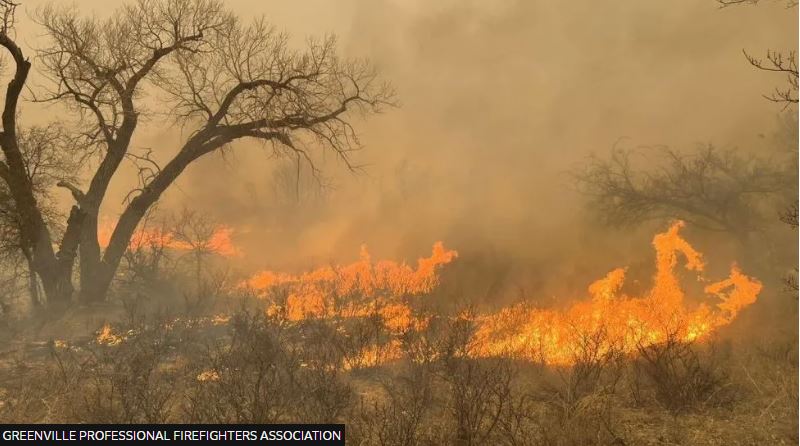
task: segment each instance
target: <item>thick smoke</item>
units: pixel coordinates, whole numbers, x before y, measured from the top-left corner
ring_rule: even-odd
[[[480,285],[490,294],[498,281],[517,275],[525,278],[523,287],[546,289],[545,294],[576,293],[612,267],[629,264],[651,265],[650,230],[625,235],[604,229],[587,214],[566,173],[590,154],[604,155],[615,145],[664,144],[685,149],[709,141],[721,146],[758,150],[775,125],[778,108],[760,96],[785,80],[750,68],[742,53],[795,47],[797,31],[796,18],[778,2],[721,10],[713,0],[615,1],[437,1],[362,0],[297,2],[231,0],[225,3],[242,15],[263,14],[301,45],[305,36],[336,32],[346,56],[370,58],[396,87],[400,106],[365,122],[356,121],[365,149],[351,160],[364,169],[350,173],[332,154],[314,153],[325,177],[316,182],[304,165],[297,181],[295,159],[272,157],[270,149],[243,143],[223,155],[212,155],[193,166],[164,199],[161,210],[193,207],[232,227],[244,253],[243,268],[295,269],[322,263],[355,259],[360,244],[366,243],[376,256],[413,260],[426,253],[436,239],[461,252],[464,268],[494,276]],[[136,145],[167,151],[179,141],[178,131],[153,120]],[[104,210],[113,217],[130,185],[132,175],[115,182]],[[121,1],[81,1],[79,7],[103,15]],[[30,10],[42,1],[27,1]]]

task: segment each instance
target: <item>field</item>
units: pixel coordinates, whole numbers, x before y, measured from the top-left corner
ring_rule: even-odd
[[[669,250],[656,257],[663,268],[654,275],[655,286],[641,299],[620,295],[621,284],[603,278],[588,288],[592,299],[562,310],[546,310],[514,305],[486,315],[477,308],[446,305],[439,288],[442,281],[459,279],[443,273],[458,262],[457,253],[438,245],[414,267],[387,261],[373,262],[364,250],[360,260],[350,265],[328,267],[295,276],[263,272],[238,283],[209,281],[169,309],[149,302],[143,291],[154,284],[137,281],[118,293],[133,293],[116,304],[72,309],[61,315],[7,322],[8,334],[3,341],[0,422],[165,423],[244,423],[327,422],[346,423],[348,444],[379,445],[443,444],[466,445],[720,445],[795,444],[797,440],[798,375],[796,338],[734,337],[724,330],[744,307],[755,302],[762,285],[754,278],[728,290],[716,312],[686,303],[681,286],[665,295],[663,282],[677,284],[677,259],[700,268],[703,257],[679,235],[680,224],[654,238],[654,246]],[[652,309],[640,326],[630,323],[621,331],[613,314],[644,318],[642,309],[624,311],[628,307]],[[655,299],[673,299],[673,304],[644,305]],[[734,313],[726,313],[736,298],[744,300]],[[710,327],[699,334],[692,323]],[[600,311],[600,319],[581,317]]]

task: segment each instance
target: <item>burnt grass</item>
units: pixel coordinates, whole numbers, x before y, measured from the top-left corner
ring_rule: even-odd
[[[402,357],[380,362],[357,358],[360,349],[384,347],[391,337],[376,321],[330,319],[293,322],[265,315],[262,302],[228,296],[200,308],[185,306],[179,312],[161,309],[136,313],[126,304],[73,309],[63,314],[41,314],[17,320],[6,320],[0,335],[0,423],[225,423],[328,422],[346,423],[348,445],[730,445],[797,444],[798,396],[797,344],[795,340],[738,341],[715,339],[693,345],[675,341],[643,348],[636,355],[579,353],[573,367],[551,367],[512,358],[473,358],[468,355],[471,325],[445,314],[433,315],[427,330],[399,335]],[[98,333],[106,322],[113,328],[113,337],[98,343]],[[221,313],[231,316],[227,321],[213,318]]]

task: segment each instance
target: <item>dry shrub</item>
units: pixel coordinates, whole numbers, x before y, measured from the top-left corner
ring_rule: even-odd
[[[5,369],[0,385],[0,423],[57,423],[67,421],[65,411],[66,406],[65,400],[76,376],[75,364],[63,361],[53,342],[47,346],[48,355],[43,362],[34,362],[31,358],[17,357],[11,359],[11,364],[4,365]]]
[[[563,446],[594,445],[608,445],[620,440],[618,435],[615,416],[616,392],[626,364],[619,346],[611,343],[605,330],[601,328],[592,332],[576,333],[576,346],[572,353],[574,363],[570,366],[550,367],[539,367],[538,380],[532,384],[531,398],[521,398],[517,404],[517,412],[535,414],[532,423],[534,427],[527,426],[528,431],[533,430],[532,441],[526,444]],[[515,441],[508,444],[520,444]]]
[[[568,416],[558,409],[547,405],[539,412],[538,426],[540,435],[538,445],[559,446],[576,446],[624,444],[619,436],[613,396],[600,393],[594,393],[583,397]]]
[[[747,410],[757,413],[763,425],[764,429],[792,440],[793,444],[797,444],[798,422],[798,367],[796,338],[787,340],[770,340],[762,342],[753,349],[739,353],[739,360],[731,375],[740,387],[748,390],[746,405]]]
[[[350,416],[354,444],[385,445],[440,444],[469,445],[497,444],[500,439],[501,418],[505,416],[512,397],[513,368],[508,360],[474,358],[469,356],[470,342],[473,325],[468,318],[433,319],[426,330],[417,333],[407,332],[402,337],[402,348],[409,355],[403,365],[409,371],[383,382],[381,393],[363,398]]]
[[[164,328],[164,324],[158,324],[150,328],[142,328],[117,345],[99,346],[90,350],[89,354],[70,355],[68,361],[75,364],[74,389],[71,395],[72,419],[85,423],[162,423],[173,421],[176,390],[182,371],[165,365],[178,339],[175,334]]]
[[[483,360],[468,358],[449,358],[445,361],[443,378],[449,388],[446,407],[450,417],[449,421],[453,426],[453,444],[462,445],[477,445],[490,444],[506,405],[510,402],[512,392],[511,383],[513,375],[510,365],[507,360]]]
[[[301,368],[297,374],[295,383],[296,411],[295,420],[309,422],[331,423],[338,421],[349,405],[352,393],[350,385],[346,383],[343,373],[344,356],[336,346],[339,331],[336,327],[321,321],[312,320],[305,324],[299,324],[300,331],[295,336],[294,343],[298,346],[296,352],[301,360]]]
[[[535,398],[528,392],[523,391],[523,389],[518,389],[512,393],[510,402],[505,405],[497,426],[497,443],[502,445],[515,446],[537,446],[542,444],[541,431],[539,424],[542,415],[538,413],[539,405]]]
[[[382,382],[382,395],[362,398],[349,414],[348,425],[348,436],[352,444],[384,446],[410,446],[424,444],[440,444],[444,434],[440,427],[430,422],[432,414],[435,410],[434,393],[434,377],[430,368],[411,365],[409,372]]]
[[[589,333],[577,333],[575,347],[572,352],[573,364],[567,367],[552,367],[558,379],[553,379],[549,374],[545,375],[539,392],[550,405],[555,407],[561,412],[563,417],[568,418],[585,397],[592,395],[613,395],[623,374],[624,366],[624,356],[619,346],[611,344],[605,330],[601,328]]]
[[[427,326],[424,330],[408,330],[400,336],[400,344],[404,357],[414,365],[429,365],[439,360],[441,354],[452,355],[457,346],[465,348],[465,337],[469,336],[472,329],[468,324],[457,321],[451,321],[438,317],[431,317]]]
[[[344,362],[348,369],[355,371],[380,365],[381,353],[384,353],[391,339],[390,334],[386,328],[383,318],[379,315],[374,314],[366,317],[340,319],[335,321],[337,328],[331,339],[336,341],[336,347],[343,355]],[[370,351],[374,354],[364,354]]]
[[[261,314],[240,313],[231,320],[231,340],[211,346],[195,366],[196,378],[191,383],[185,406],[186,417],[192,422],[233,423],[324,422],[336,421],[349,403],[350,389],[343,381],[338,360],[320,354],[322,350],[318,348],[305,351],[295,337],[304,337],[289,326],[273,321]]]
[[[509,360],[502,358],[483,359],[470,357],[471,340],[475,327],[470,317],[461,317],[446,322],[442,328],[433,328],[443,333],[436,341],[439,376],[445,385],[444,409],[448,416],[446,422],[448,426],[449,442],[456,445],[479,445],[492,443],[496,432],[499,421],[511,399],[514,371]]]
[[[706,403],[728,401],[732,394],[723,392],[729,385],[729,379],[721,365],[719,356],[713,343],[705,350],[698,345],[680,340],[674,336],[670,336],[665,342],[638,347],[638,355],[632,363],[633,375],[631,381],[632,394],[636,403],[645,404],[650,397],[672,413],[685,412]]]

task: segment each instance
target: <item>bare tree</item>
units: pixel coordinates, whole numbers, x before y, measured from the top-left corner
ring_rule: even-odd
[[[63,232],[63,224],[60,224],[64,217],[59,211],[52,193],[54,186],[62,184],[71,184],[78,176],[83,153],[75,146],[61,126],[53,124],[20,129],[17,136],[19,149],[26,175],[42,217],[53,233],[58,234]],[[41,304],[40,288],[35,268],[33,247],[24,236],[24,219],[18,210],[14,197],[7,183],[0,181],[0,256],[5,264],[16,271],[8,280],[24,279],[28,284],[27,288],[33,307]]]
[[[783,104],[785,108],[798,103],[798,91],[799,77],[796,51],[789,51],[786,53],[774,50],[767,50],[765,58],[759,58],[751,55],[743,51],[745,57],[752,66],[760,70],[768,72],[772,72],[785,75],[788,84],[785,88],[776,87],[772,93],[763,95],[768,100],[778,103]],[[761,0],[717,0],[722,8],[741,5],[757,5]],[[791,10],[800,4],[797,0],[779,0],[785,3],[787,10]]]
[[[785,109],[798,103],[798,88],[800,84],[800,74],[798,70],[797,55],[796,51],[790,51],[785,54],[779,51],[767,50],[766,58],[759,58],[751,55],[743,50],[744,56],[752,66],[760,70],[784,75],[788,84],[785,88],[776,87],[772,93],[763,95],[766,99],[783,105]],[[780,214],[780,220],[790,225],[793,229],[797,229],[798,213],[797,196],[796,190],[791,202]],[[717,0],[721,7],[725,7],[741,5],[757,5],[761,0]],[[795,131],[791,140],[792,147],[791,151],[795,153],[793,170],[797,171],[797,136]],[[785,2],[787,10],[791,10],[800,4],[797,0],[780,0]],[[796,117],[793,125],[796,127]]]
[[[800,84],[800,74],[798,70],[797,55],[796,51],[790,51],[786,54],[773,50],[767,50],[765,59],[758,58],[744,52],[745,57],[752,66],[760,70],[785,75],[788,84],[785,88],[776,87],[772,93],[764,95],[766,99],[783,105],[785,109],[798,103],[798,88]],[[799,218],[798,214],[799,208],[796,186],[790,199],[791,203],[778,213],[780,220],[789,226],[793,231],[797,231]],[[798,289],[797,266],[795,266],[793,272],[784,276],[784,284],[787,291],[797,294]],[[728,6],[746,4],[756,5],[760,0],[717,0],[723,7]],[[790,167],[797,175],[797,136],[795,131],[791,143],[794,156]],[[786,9],[793,9],[800,4],[797,0],[786,0]],[[794,185],[798,184],[795,178]],[[795,129],[797,124],[795,120]]]
[[[4,157],[0,166],[0,178],[4,182],[13,201],[14,212],[18,217],[20,244],[30,250],[33,268],[41,278],[47,295],[55,300],[71,294],[71,262],[63,262],[53,249],[51,231],[47,224],[45,215],[37,200],[33,182],[29,176],[27,167],[21,146],[17,118],[19,98],[28,76],[31,64],[13,38],[15,12],[17,5],[9,0],[1,0],[0,5],[0,44],[13,62],[14,74],[7,86],[2,113],[2,133],[0,133],[0,144]]]
[[[754,5],[760,3],[761,0],[717,0],[721,7],[727,7],[737,5]],[[787,9],[798,5],[798,0],[772,0],[775,1],[785,2]]]
[[[611,224],[628,225],[651,219],[669,219],[678,218],[691,222],[694,226],[716,231],[724,231],[743,236],[760,228],[761,223],[763,200],[772,196],[777,196],[789,188],[794,177],[777,165],[757,158],[744,156],[732,150],[719,150],[710,145],[695,152],[684,153],[664,147],[646,151],[614,149],[609,160],[594,157],[573,174],[580,191],[588,195],[594,208]]]
[[[21,129],[18,136],[20,148],[26,170],[38,205],[46,222],[55,233],[63,232],[63,225],[59,223],[65,218],[59,211],[52,193],[54,186],[75,181],[80,171],[80,165],[85,154],[75,146],[61,126],[52,124],[44,126],[37,126]],[[22,255],[25,261],[25,274],[31,301],[37,307],[41,302],[37,275],[34,268],[32,247],[22,242],[22,221],[16,209],[15,204],[10,194],[4,193],[4,201],[0,206],[2,214],[0,225],[3,225],[2,245],[4,249],[12,249],[9,255]],[[5,184],[0,184],[0,188],[4,188]]]
[[[791,51],[786,54],[772,50],[767,50],[766,60],[752,56],[745,51],[744,54],[746,58],[752,66],[760,70],[785,74],[788,86],[783,88],[776,87],[773,92],[763,96],[768,100],[778,103],[784,104],[784,107],[798,103],[798,73],[797,56],[795,51]]]
[[[390,86],[378,81],[376,72],[366,61],[338,59],[335,39],[310,40],[304,52],[290,49],[288,38],[260,19],[246,25],[226,10],[220,0],[138,0],[117,10],[110,18],[80,17],[75,8],[48,6],[37,11],[36,20],[44,29],[48,44],[37,53],[44,75],[51,81],[45,92],[37,92],[37,100],[66,104],[81,117],[76,125],[84,146],[94,149],[100,160],[84,191],[73,183],[63,182],[76,199],[61,238],[57,241],[36,200],[31,182],[25,176],[25,169],[18,143],[16,118],[17,104],[31,65],[12,36],[15,4],[3,0],[1,11],[6,18],[0,36],[0,42],[15,62],[15,74],[7,89],[0,142],[5,158],[0,170],[20,214],[23,239],[32,249],[35,269],[41,278],[49,301],[69,302],[73,292],[72,269],[78,255],[80,260],[80,293],[83,301],[103,300],[133,233],[147,211],[190,164],[205,155],[219,151],[244,138],[268,143],[277,154],[295,154],[313,165],[310,149],[314,146],[331,149],[350,167],[350,154],[360,146],[351,120],[354,113],[376,112],[394,100]],[[187,136],[163,166],[147,155],[139,155],[141,184],[130,193],[104,253],[98,242],[98,213],[109,186],[123,160],[135,153],[130,144],[144,118],[158,115],[145,105],[159,95],[169,109],[168,116],[185,128]]]
[[[202,272],[204,259],[214,253],[213,236],[218,227],[210,218],[205,215],[185,208],[178,216],[174,218],[170,228],[170,235],[179,243],[185,245],[193,263],[194,277],[199,287],[202,278]]]

